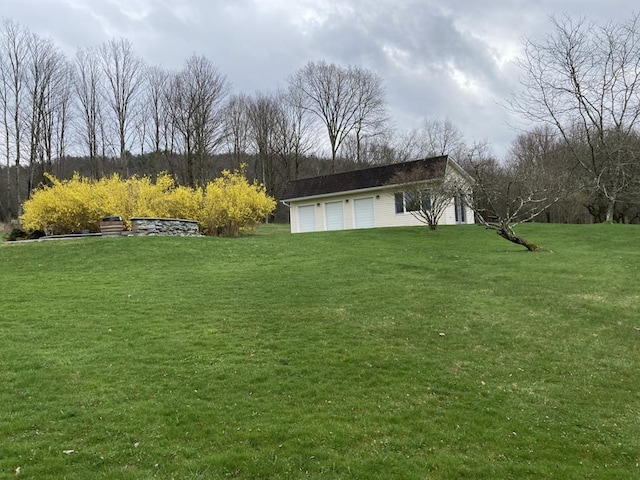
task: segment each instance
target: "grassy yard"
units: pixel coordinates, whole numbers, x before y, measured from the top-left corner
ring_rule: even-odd
[[[615,225],[527,225],[519,231],[554,253],[529,253],[479,227],[443,227],[431,233],[422,227],[291,235],[281,227],[264,228],[255,235],[238,238],[97,238],[0,245],[0,478],[51,479],[301,479],[640,479],[640,227]]]

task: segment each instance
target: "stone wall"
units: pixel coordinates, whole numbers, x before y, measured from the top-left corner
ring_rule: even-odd
[[[135,217],[131,219],[131,235],[179,236],[199,236],[198,221],[181,219],[159,218]]]

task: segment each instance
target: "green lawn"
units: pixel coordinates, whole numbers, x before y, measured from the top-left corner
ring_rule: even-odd
[[[435,232],[414,228],[290,235],[285,227],[265,227],[255,235],[238,238],[97,238],[0,245],[0,478],[59,479],[299,479],[640,479],[640,227],[617,225],[525,225],[520,233],[554,252],[530,253],[479,227],[442,227]]]

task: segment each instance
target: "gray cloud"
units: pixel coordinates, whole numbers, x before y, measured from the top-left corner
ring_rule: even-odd
[[[451,0],[445,4],[431,0],[187,0],[21,0],[4,2],[0,15],[15,20],[36,33],[51,38],[71,56],[77,48],[95,45],[115,37],[127,37],[147,63],[178,69],[193,52],[207,56],[227,75],[236,92],[268,91],[285,86],[288,77],[308,61],[321,59],[346,65],[356,64],[369,68],[382,76],[386,84],[390,108],[398,128],[405,130],[419,125],[424,118],[450,118],[470,139],[488,139],[498,154],[504,153],[514,133],[507,126],[513,119],[499,104],[517,85],[517,72],[512,63],[521,46],[523,37],[540,37],[549,31],[551,15],[585,16],[596,21],[628,19],[635,4],[628,0],[611,0],[605,3],[598,0]]]

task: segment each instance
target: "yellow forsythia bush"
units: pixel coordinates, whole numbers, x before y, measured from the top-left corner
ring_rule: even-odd
[[[177,186],[169,192],[169,198],[167,214],[167,218],[181,218],[193,220],[199,220],[200,213],[202,208],[203,198],[203,191],[199,188],[195,189],[184,186]]]
[[[24,229],[29,231],[42,230],[48,233],[64,233],[75,232],[85,229],[97,231],[99,226],[100,218],[105,215],[99,204],[101,200],[95,195],[93,181],[75,174],[71,180],[61,181],[52,176],[47,176],[52,185],[42,187],[33,194],[31,198],[23,204],[23,214],[20,220]]]
[[[263,187],[257,183],[249,183],[242,170],[234,172],[224,171],[222,176],[202,188],[179,187],[167,173],[159,174],[155,182],[147,177],[133,177],[123,181],[117,174],[97,180],[86,179],[76,174],[69,180],[61,181],[51,175],[46,175],[51,184],[37,189],[23,205],[22,226],[27,231],[42,230],[48,233],[71,233],[83,230],[99,231],[100,220],[106,216],[121,216],[129,228],[131,217],[180,218],[197,220],[203,233],[209,235],[237,235],[252,228],[275,209],[275,200],[267,195]]]
[[[202,230],[206,235],[236,236],[240,233],[250,230],[258,223],[268,215],[272,213],[276,206],[275,200],[266,194],[264,187],[256,182],[250,184],[244,175],[244,165],[240,171],[231,172],[227,170],[222,171],[222,176],[205,185],[201,210],[196,218],[199,222]]]

